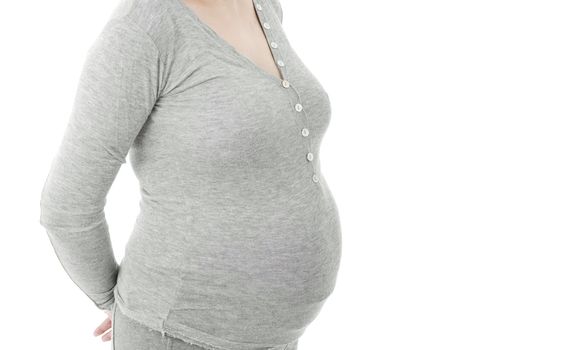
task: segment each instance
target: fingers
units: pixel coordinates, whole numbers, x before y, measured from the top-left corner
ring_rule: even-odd
[[[104,342],[110,341],[112,338],[112,331],[110,331],[106,333],[101,337],[102,338],[100,339]]]
[[[112,324],[111,319],[112,318],[108,317],[94,330],[93,334],[94,336],[98,336],[102,334],[110,329]]]

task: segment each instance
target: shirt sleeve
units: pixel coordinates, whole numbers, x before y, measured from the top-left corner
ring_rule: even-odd
[[[108,21],[88,51],[81,73],[71,113],[59,147],[53,159],[42,189],[40,204],[40,221],[62,266],[70,278],[92,301],[100,309],[110,309],[114,302],[113,290],[116,284],[119,265],[114,256],[104,209],[107,194],[134,141],[148,117],[158,97],[161,63],[158,49],[150,37],[135,24],[123,18],[115,18]]]

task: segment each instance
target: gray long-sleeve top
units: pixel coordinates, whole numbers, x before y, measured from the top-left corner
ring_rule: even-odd
[[[255,9],[282,79],[261,69],[213,31],[181,0],[122,0],[87,54],[69,122],[42,191],[40,223],[45,227],[55,251],[69,276],[99,309],[110,309],[113,303],[128,316],[149,327],[210,349],[249,349],[284,345],[297,339],[313,321],[334,289],[341,256],[341,232],[337,206],[320,169],[319,146],[331,118],[330,97],[293,50],[282,28],[282,12],[279,0],[254,0]],[[120,265],[114,258],[104,210],[106,196],[119,169],[128,155],[141,189],[140,211]]]

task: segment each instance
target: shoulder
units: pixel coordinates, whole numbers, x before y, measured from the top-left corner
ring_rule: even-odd
[[[154,34],[154,30],[158,28],[163,23],[163,19],[167,16],[168,11],[170,7],[171,0],[118,0],[116,7],[112,11],[109,18],[111,21],[120,20],[136,25],[149,34]]]
[[[282,24],[283,18],[283,11],[280,0],[264,0],[270,3],[279,19],[279,20]]]
[[[114,31],[120,33],[122,30],[124,35],[123,40],[130,41],[139,40],[148,41],[157,49],[161,59],[165,61],[167,57],[168,47],[175,36],[176,26],[176,12],[173,6],[175,0],[118,0],[117,4],[111,12],[108,21],[105,26],[104,31]]]

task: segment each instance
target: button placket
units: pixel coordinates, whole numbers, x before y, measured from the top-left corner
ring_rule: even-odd
[[[265,13],[262,5],[256,0],[254,2],[257,13],[264,29],[264,33],[269,43],[270,51],[272,55],[276,60],[276,64],[282,77],[281,84],[282,88],[289,90],[290,87],[294,92],[296,97],[296,101],[295,105],[292,105],[296,113],[302,114],[302,118],[304,127],[301,129],[300,136],[307,144],[307,149],[305,155],[305,160],[307,165],[311,165],[312,174],[311,179],[314,183],[318,183],[320,179],[319,174],[318,176],[314,160],[315,156],[312,152],[312,144],[309,127],[309,119],[307,115],[299,93],[295,87],[288,80],[285,62],[281,56],[282,51],[278,50],[279,45],[273,37],[273,31],[269,30],[272,28],[269,22],[265,17]]]
[[[319,175],[317,174],[317,170],[314,161],[315,156],[312,152],[312,146],[311,137],[307,137],[310,135],[309,126],[309,119],[306,113],[305,107],[303,105],[301,97],[298,90],[294,86],[290,85],[291,88],[295,93],[297,100],[296,104],[294,106],[295,112],[301,114],[304,126],[301,130],[301,137],[306,140],[307,144],[307,148],[306,152],[305,157],[307,163],[311,164],[312,173],[311,180],[316,183],[318,183],[320,179]]]
[[[265,30],[263,32],[269,44],[270,53],[277,63],[277,67],[280,74],[282,78],[282,83],[286,81],[286,73],[283,68],[284,62],[279,55],[278,51],[277,53],[272,49],[278,48],[279,46],[274,37],[273,31],[271,29],[273,28],[270,23],[268,18],[266,16],[265,11],[263,11],[264,7],[260,2],[255,0],[254,5],[257,10],[257,15],[260,21],[262,26]]]

